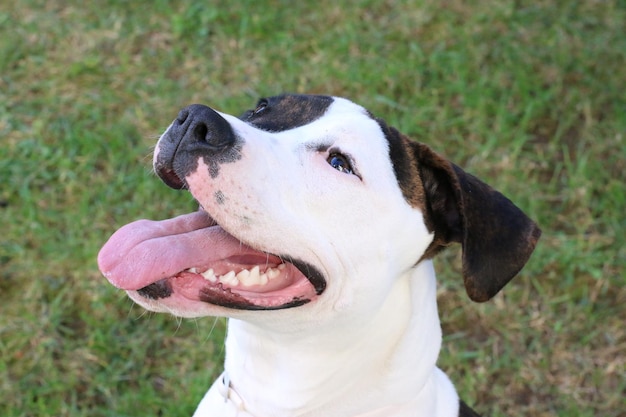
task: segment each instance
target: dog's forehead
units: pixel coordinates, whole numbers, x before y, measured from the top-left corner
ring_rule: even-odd
[[[351,112],[367,115],[367,111],[354,103],[342,98],[320,95],[309,95],[288,94],[260,99],[255,109],[246,111],[240,119],[262,130],[273,132],[281,132],[307,125],[321,118],[330,112]]]

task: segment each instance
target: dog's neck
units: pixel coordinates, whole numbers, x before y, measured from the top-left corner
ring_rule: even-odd
[[[443,386],[453,390],[452,385],[435,379],[445,377],[435,366],[441,343],[441,332],[436,303],[436,283],[431,261],[424,261],[396,281],[382,307],[369,317],[362,317],[356,324],[353,320],[348,327],[332,323],[323,331],[316,330],[314,339],[308,332],[273,332],[248,322],[230,319],[226,349],[226,369],[233,387],[244,401],[246,410],[253,415],[282,417],[295,415],[295,411],[307,416],[355,415],[378,416],[371,411],[382,406],[380,415],[404,415],[402,409],[409,415],[416,416],[417,406],[427,415],[437,415],[437,389]],[[374,386],[370,381],[379,381]]]

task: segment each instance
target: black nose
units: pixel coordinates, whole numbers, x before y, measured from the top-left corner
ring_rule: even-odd
[[[171,187],[179,189],[185,187],[184,178],[195,169],[199,158],[203,157],[205,162],[211,166],[211,175],[217,175],[218,164],[239,158],[236,144],[236,136],[228,122],[218,113],[209,107],[198,104],[193,104],[181,110],[176,118],[166,133],[161,139],[158,145],[158,153],[154,163],[155,171],[164,182]]]
[[[215,111],[209,107],[198,104],[193,104],[181,110],[171,129],[171,133],[180,137],[181,145],[193,147],[202,147],[209,151],[219,151],[233,145],[236,140],[229,123]]]

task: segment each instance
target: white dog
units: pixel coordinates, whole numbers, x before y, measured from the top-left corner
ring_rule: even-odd
[[[436,281],[431,258],[444,247],[459,241],[463,250],[463,278],[469,298],[482,302],[494,296],[526,263],[541,233],[537,226],[504,196],[418,142],[413,142],[358,105],[344,99],[324,96],[286,95],[261,100],[256,108],[238,118],[198,104],[183,109],[159,140],[154,156],[155,172],[171,187],[188,189],[202,207],[198,212],[159,222],[141,220],[123,227],[111,237],[98,256],[100,269],[113,285],[127,291],[131,298],[147,309],[186,317],[229,316],[225,370],[200,403],[195,416],[319,417],[428,417],[477,416],[458,398],[452,383],[436,366],[442,338],[436,303]]]

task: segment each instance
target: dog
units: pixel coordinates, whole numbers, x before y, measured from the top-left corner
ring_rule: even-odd
[[[533,251],[541,233],[537,225],[504,196],[421,143],[413,141],[359,105],[343,98],[314,95],[282,95],[259,100],[257,107],[237,117],[198,104],[184,108],[160,138],[155,149],[153,163],[156,174],[171,188],[189,190],[201,207],[195,212],[164,221],[140,220],[125,226],[112,235],[97,257],[102,274],[144,308],[183,317],[228,316],[225,371],[203,397],[194,416],[315,417],[424,417],[479,416],[459,398],[449,378],[436,366],[442,338],[436,299],[436,280],[431,258],[453,242],[462,244],[462,274],[468,298],[479,303],[490,299],[522,269]]]

